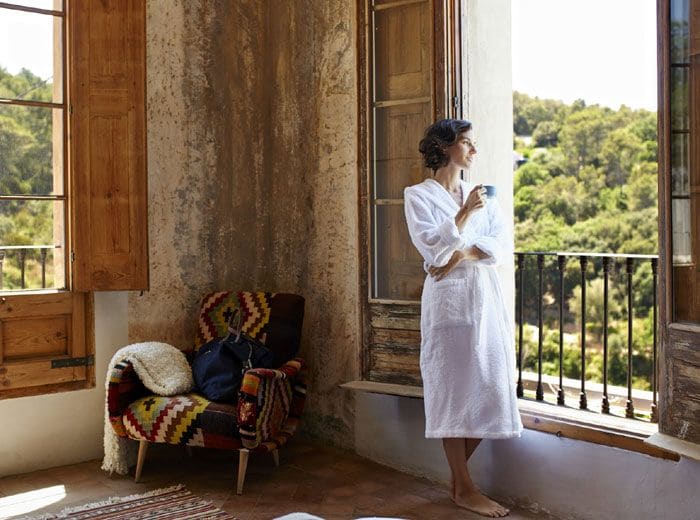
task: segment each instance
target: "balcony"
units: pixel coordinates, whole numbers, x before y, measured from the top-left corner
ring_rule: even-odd
[[[581,410],[595,409],[602,413],[657,423],[657,272],[658,258],[654,255],[629,255],[552,252],[517,252],[516,304],[518,377],[517,397],[551,402],[559,406],[575,404]]]

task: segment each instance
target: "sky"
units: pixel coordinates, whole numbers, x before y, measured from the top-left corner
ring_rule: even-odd
[[[617,110],[621,104],[634,108],[644,108],[655,111],[657,106],[656,81],[656,0],[512,0],[513,89],[533,96],[563,100],[569,103],[580,97],[588,104],[600,104]]]
[[[14,75],[23,67],[28,69],[43,79],[51,77],[53,73],[53,16],[16,11],[0,8],[0,65]],[[51,2],[39,1],[29,2],[25,1],[23,5],[32,5],[38,7],[50,7]]]

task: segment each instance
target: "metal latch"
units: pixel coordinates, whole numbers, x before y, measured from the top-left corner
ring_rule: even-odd
[[[94,355],[84,357],[66,358],[56,359],[51,361],[51,368],[53,369],[73,367],[86,366],[90,366],[94,365]]]

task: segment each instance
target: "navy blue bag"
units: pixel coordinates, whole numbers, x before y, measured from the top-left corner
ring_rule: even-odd
[[[197,392],[203,395],[208,399],[215,402],[234,403],[237,399],[243,377],[246,371],[252,368],[272,368],[274,360],[274,354],[262,343],[246,335],[241,332],[240,317],[237,309],[229,320],[228,333],[224,338],[217,338],[202,345],[197,352],[192,364],[193,376]],[[238,326],[234,329],[232,323],[238,316]]]

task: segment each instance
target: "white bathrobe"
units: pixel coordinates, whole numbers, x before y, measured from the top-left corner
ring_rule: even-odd
[[[424,267],[445,265],[456,250],[475,245],[490,256],[483,260],[462,262],[441,281],[427,275],[422,293],[420,366],[423,380],[427,438],[508,438],[520,436],[523,428],[518,409],[516,393],[516,370],[513,326],[508,317],[496,265],[513,261],[513,243],[497,199],[488,199],[485,206],[472,215],[460,233],[455,223],[458,205],[444,187],[434,179],[427,179],[421,183],[405,189],[405,213],[411,239],[425,261]],[[463,203],[474,186],[462,180]]]

